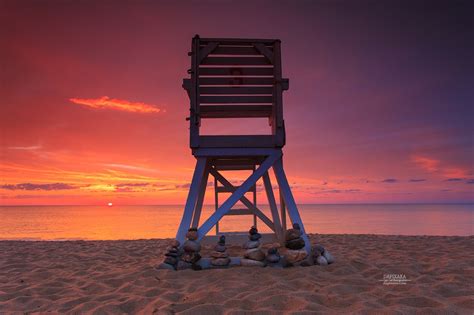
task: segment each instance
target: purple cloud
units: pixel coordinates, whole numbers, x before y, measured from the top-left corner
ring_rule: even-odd
[[[384,183],[394,183],[398,182],[398,180],[393,178],[387,178],[389,179],[385,179],[380,182]]]

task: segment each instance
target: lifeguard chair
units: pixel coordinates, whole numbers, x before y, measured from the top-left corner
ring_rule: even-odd
[[[187,92],[190,102],[190,146],[197,161],[182,218],[176,237],[182,243],[189,227],[197,228],[200,241],[226,215],[253,215],[255,223],[259,219],[271,229],[279,241],[283,242],[286,228],[287,212],[292,223],[299,223],[308,253],[311,247],[283,168],[282,157],[282,148],[285,144],[285,133],[282,94],[289,86],[289,80],[282,77],[280,40],[268,39],[200,38],[197,34],[192,40],[191,59],[190,79],[183,79],[183,87]],[[200,135],[201,121],[208,119],[247,118],[260,117],[268,118],[272,131],[270,135]],[[215,178],[216,210],[207,220],[200,225],[200,218],[209,175]],[[272,218],[267,217],[257,206],[255,195],[257,181],[262,178]],[[239,186],[232,185],[222,174],[227,170],[252,170],[251,175]],[[273,169],[280,191],[280,212],[277,206],[269,174],[269,168]],[[217,195],[221,192],[233,193],[219,206]],[[238,200],[246,207],[243,209],[233,209]],[[252,202],[244,195],[250,191],[255,194]]]

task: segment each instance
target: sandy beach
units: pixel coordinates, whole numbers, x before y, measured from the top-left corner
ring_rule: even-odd
[[[396,236],[366,235],[311,235],[311,241],[325,246],[336,258],[336,262],[329,266],[294,267],[286,269],[235,267],[227,269],[195,271],[190,270],[180,271],[156,270],[155,266],[162,261],[164,252],[171,240],[97,241],[0,241],[0,313],[25,312],[96,313],[184,313],[193,314],[302,312],[311,313],[365,313],[369,312],[406,313],[472,314],[474,310],[474,237]],[[405,284],[389,284],[383,280],[391,275],[403,275],[406,280]],[[231,255],[238,255],[242,250],[237,247],[230,247]],[[203,251],[203,257],[210,250],[208,245]]]

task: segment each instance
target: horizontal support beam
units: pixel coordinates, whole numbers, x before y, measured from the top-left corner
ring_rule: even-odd
[[[236,86],[232,87],[201,87],[200,92],[201,96],[208,94],[212,95],[216,94],[219,95],[223,95],[230,94],[228,95],[245,94],[253,94],[268,95],[272,95],[273,91],[273,87],[247,87]]]
[[[272,105],[200,105],[200,117],[203,118],[260,118],[271,117],[272,113],[273,107]]]
[[[209,148],[201,147],[192,150],[192,154],[196,157],[214,157],[222,159],[231,158],[249,158],[253,157],[260,158],[266,158],[266,156],[276,153],[282,154],[281,152],[281,148],[251,148],[247,147],[237,148],[227,148],[223,147],[217,148]]]
[[[202,60],[201,64],[204,65],[271,65],[270,61],[263,56],[261,57],[210,57],[210,56]]]
[[[230,136],[199,136],[200,147],[207,148],[270,148],[275,147],[275,140],[273,135],[241,135],[243,136],[235,135]]]
[[[219,78],[199,77],[198,82],[200,86],[210,85],[233,86],[247,85],[252,86],[252,85],[265,86],[273,86],[274,82],[274,78],[263,78],[265,77],[257,78],[240,77],[230,78],[224,78],[226,77]]]
[[[251,68],[247,67],[202,67],[202,65],[199,69],[199,75],[202,76],[273,76],[273,67],[255,67]]]
[[[232,215],[230,216],[239,215],[255,215],[255,214],[252,210],[248,209],[231,209],[224,215],[227,216]]]
[[[217,188],[217,192],[220,193],[232,193],[240,186],[235,186],[231,187],[227,186],[218,186]],[[248,192],[252,192],[256,191],[256,185],[255,185],[249,189]]]
[[[262,103],[271,104],[273,101],[273,96],[200,96],[200,104],[217,104],[238,103]]]

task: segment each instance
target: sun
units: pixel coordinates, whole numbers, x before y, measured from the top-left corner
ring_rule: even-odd
[[[113,206],[113,204],[114,203],[110,202],[107,204],[109,207]]]

